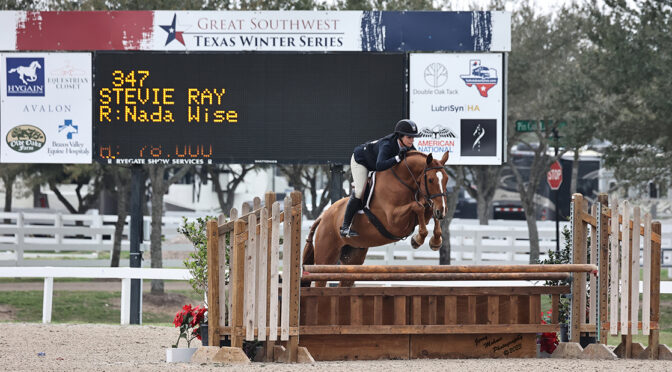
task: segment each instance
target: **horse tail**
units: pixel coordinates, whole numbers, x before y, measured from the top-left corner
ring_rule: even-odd
[[[303,265],[310,265],[315,263],[314,250],[313,238],[316,230],[321,221],[322,217],[320,215],[316,220],[311,227],[308,235],[306,239],[306,243],[304,247],[303,256]]]

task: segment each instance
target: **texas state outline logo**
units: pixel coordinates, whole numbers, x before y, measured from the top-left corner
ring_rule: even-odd
[[[479,93],[483,97],[488,97],[488,91],[497,84],[498,78],[496,69],[484,66],[481,64],[481,60],[475,59],[470,61],[470,73],[467,75],[459,75],[468,87],[475,85]]]

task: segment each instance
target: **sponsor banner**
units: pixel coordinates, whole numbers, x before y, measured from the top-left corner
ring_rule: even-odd
[[[120,11],[32,12],[0,11],[0,49],[21,51],[38,50],[48,51],[63,50],[135,50],[184,51],[346,51],[397,52],[418,51],[503,52],[510,51],[511,13],[494,11],[454,12],[428,11],[160,11]]]
[[[92,92],[91,53],[0,53],[0,163],[91,163],[92,115],[91,90]]]
[[[414,144],[420,151],[433,153],[435,157],[440,157],[446,150],[451,152],[448,164],[461,165],[500,165],[502,161],[503,141],[503,118],[504,92],[503,61],[502,54],[410,54],[410,118],[418,124],[421,135]]]

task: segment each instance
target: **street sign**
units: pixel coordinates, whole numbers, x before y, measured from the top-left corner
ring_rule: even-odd
[[[562,182],[562,167],[558,160],[551,165],[550,169],[547,173],[547,181],[549,185],[552,190],[558,190]]]
[[[542,131],[546,130],[546,125],[552,126],[553,120],[545,120],[547,121],[542,120],[538,121],[534,120],[519,120],[515,122],[516,126],[516,132],[529,132],[536,131],[537,127],[540,126],[540,130]],[[568,124],[564,121],[559,123],[558,128],[562,128]]]

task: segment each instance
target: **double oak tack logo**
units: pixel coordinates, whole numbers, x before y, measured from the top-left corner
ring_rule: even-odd
[[[22,124],[10,129],[6,137],[6,142],[12,150],[22,153],[31,153],[40,150],[46,142],[46,135],[41,129],[35,126],[27,124]]]

